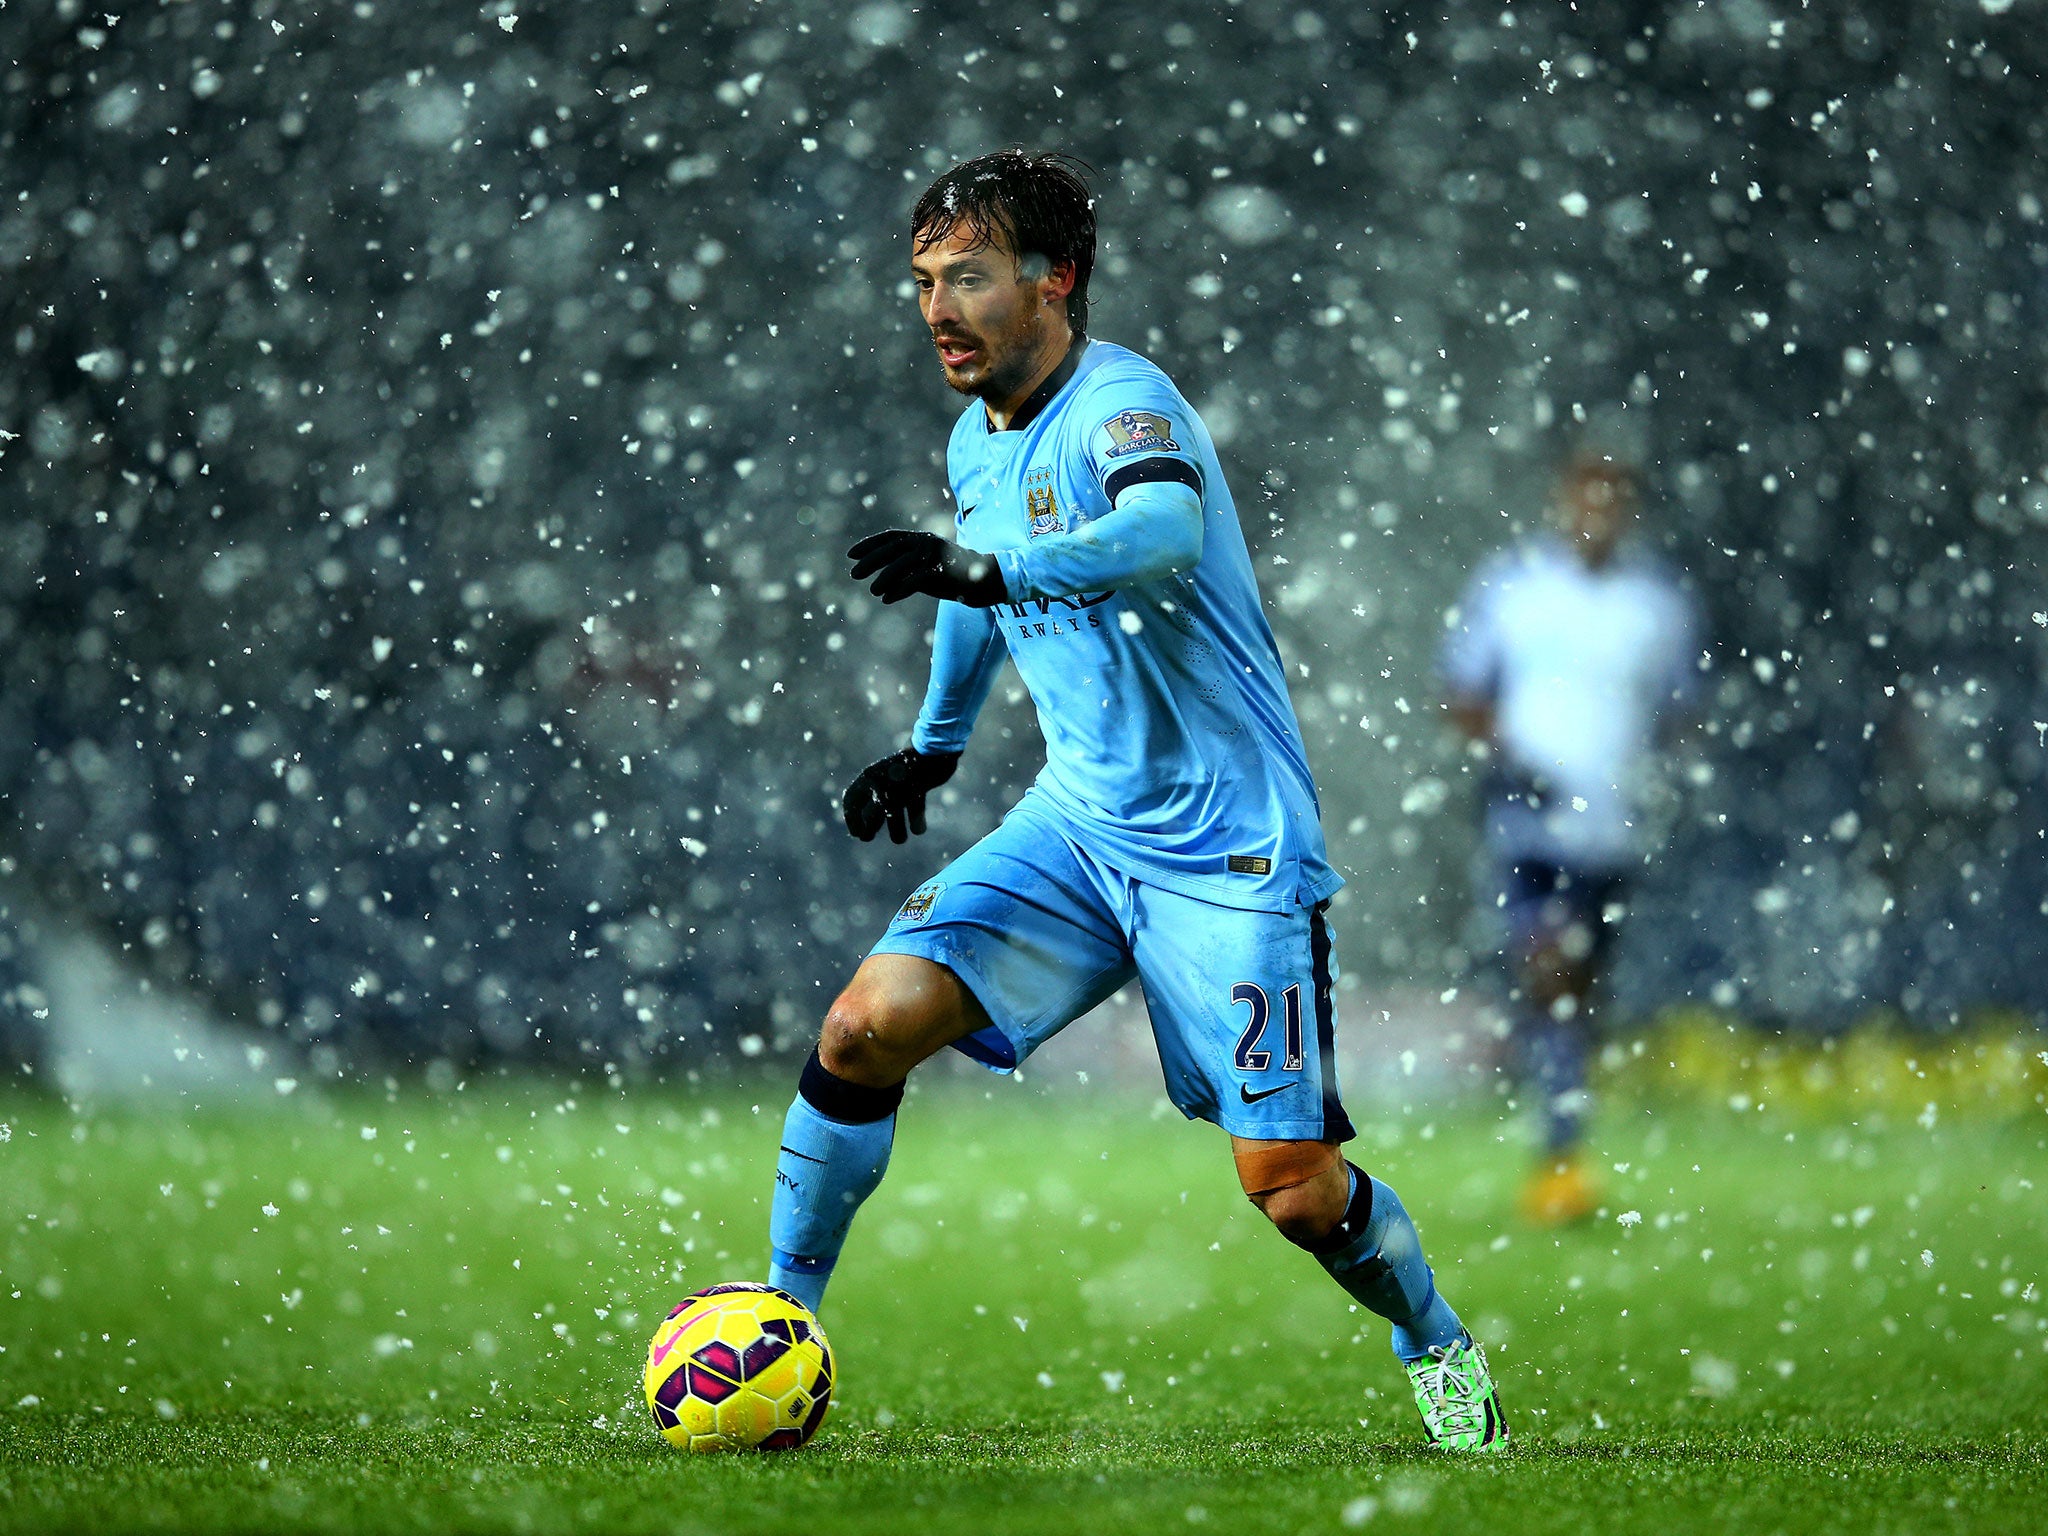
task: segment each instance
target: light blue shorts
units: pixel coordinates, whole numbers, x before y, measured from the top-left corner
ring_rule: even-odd
[[[1040,1045],[1136,977],[1144,991],[1168,1095],[1185,1116],[1207,1120],[1236,1136],[1269,1140],[1347,1140],[1355,1134],[1339,1098],[1334,1050],[1334,962],[1323,905],[1275,914],[1224,907],[1143,883],[1102,865],[1044,816],[1020,807],[986,837],[911,894],[871,953],[924,957],[953,971],[981,1003],[993,1025],[956,1043],[956,1048],[1000,1072],[1015,1069]]]

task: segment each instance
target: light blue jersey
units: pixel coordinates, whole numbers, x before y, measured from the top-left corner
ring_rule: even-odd
[[[1082,339],[1007,431],[993,432],[979,400],[963,411],[947,448],[959,543],[996,558],[1012,601],[988,610],[941,602],[931,677],[912,743],[925,752],[960,752],[1005,654],[1014,661],[1038,709],[1048,762],[1022,803],[1050,819],[1101,864],[1165,889],[1237,909],[1283,912],[1324,901],[1343,883],[1326,859],[1317,798],[1237,514],[1209,436],[1197,415],[1157,366],[1121,346]],[[1156,511],[1131,489],[1186,486],[1200,499],[1200,522]]]

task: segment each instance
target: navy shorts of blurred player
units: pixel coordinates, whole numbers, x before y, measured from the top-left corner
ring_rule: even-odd
[[[1626,883],[1620,874],[1580,872],[1546,860],[1524,859],[1501,865],[1495,875],[1496,905],[1500,912],[1511,966],[1518,972],[1529,961],[1549,951],[1565,962],[1600,972],[1616,937]]]

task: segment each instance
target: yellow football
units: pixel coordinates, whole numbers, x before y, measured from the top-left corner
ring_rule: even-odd
[[[651,1342],[644,1378],[645,1395],[658,1432],[674,1447],[690,1452],[795,1450],[809,1441],[824,1420],[830,1404],[834,1369],[829,1344],[815,1316],[795,1296],[763,1284],[736,1282],[711,1286],[682,1300],[665,1319]]]

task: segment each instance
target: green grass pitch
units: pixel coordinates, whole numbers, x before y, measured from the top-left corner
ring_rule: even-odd
[[[1510,1456],[1452,1462],[1425,1452],[1381,1323],[1360,1313],[1244,1204],[1217,1134],[1096,1089],[938,1088],[909,1100],[889,1180],[863,1214],[824,1318],[841,1361],[842,1395],[815,1446],[781,1458],[683,1458],[656,1439],[637,1391],[646,1340],[674,1298],[714,1280],[758,1277],[782,1092],[707,1100],[651,1087],[622,1094],[486,1082],[449,1094],[297,1095],[266,1107],[194,1110],[159,1102],[77,1116],[48,1102],[0,1101],[0,1530],[885,1532],[1324,1531],[1946,1532],[2048,1528],[2048,1171],[2042,1118],[1861,1123],[1610,1102],[1598,1129],[1612,1197],[1603,1220],[1559,1237],[1520,1229],[1508,1215],[1522,1155],[1497,1121],[1475,1109],[1370,1121],[1353,1155],[1403,1190],[1453,1302],[1489,1342],[1517,1442]]]

